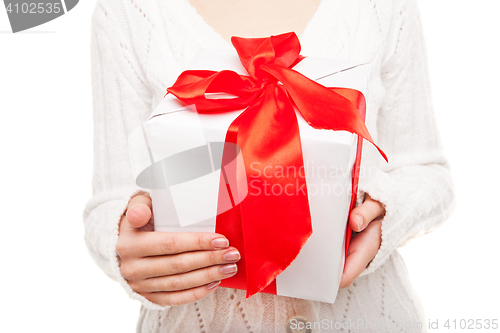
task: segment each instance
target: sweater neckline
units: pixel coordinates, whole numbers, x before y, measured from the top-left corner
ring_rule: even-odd
[[[206,38],[217,40],[217,44],[223,45],[227,48],[233,49],[232,44],[228,41],[210,25],[206,21],[203,16],[200,15],[194,6],[192,6],[189,0],[180,0],[182,7],[182,11],[180,17],[182,17],[185,22],[189,22],[189,26],[198,28],[194,31],[190,29],[194,34],[200,34],[199,28],[204,30],[203,36]],[[316,22],[321,21],[321,15],[327,11],[323,9],[327,2],[326,0],[320,0],[320,1],[314,13],[305,26],[300,36],[297,34],[301,43],[311,34],[307,32],[315,26]]]

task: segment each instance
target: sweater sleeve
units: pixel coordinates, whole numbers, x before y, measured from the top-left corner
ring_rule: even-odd
[[[389,158],[389,163],[385,162],[370,144],[365,145],[366,158],[363,159],[359,185],[360,197],[367,193],[385,206],[386,214],[382,222],[382,243],[376,256],[361,275],[373,272],[378,267],[383,264],[395,249],[403,245],[410,239],[434,230],[444,221],[452,209],[454,198],[453,186],[448,163],[443,153],[439,134],[433,112],[428,74],[426,53],[418,8],[415,0],[401,0],[394,10],[394,19],[387,39],[385,59],[381,67],[382,83],[386,92],[376,123],[377,141]]]
[[[144,74],[142,64],[133,50],[128,16],[135,12],[128,12],[122,1],[98,1],[92,17],[91,48],[92,82],[94,129],[93,193],[84,210],[85,240],[90,253],[97,265],[110,277],[122,285],[130,297],[139,300],[149,309],[162,309],[166,308],[152,303],[132,290],[120,273],[119,264],[115,248],[118,237],[118,224],[130,199],[142,189],[136,186],[133,178],[128,146],[128,135],[146,119],[151,110],[152,93]]]

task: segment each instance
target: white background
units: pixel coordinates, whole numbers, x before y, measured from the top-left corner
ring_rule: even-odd
[[[2,309],[0,313],[0,332],[133,332],[140,304],[129,299],[119,286],[106,277],[91,260],[84,243],[82,215],[83,207],[91,195],[92,129],[89,35],[91,13],[96,3],[92,1],[81,1],[69,14],[23,33],[11,34],[6,12],[0,7],[0,112],[1,176],[0,290]],[[446,319],[500,319],[498,262],[500,222],[496,187],[500,184],[498,169],[498,147],[496,134],[500,132],[500,109],[498,99],[500,72],[500,50],[498,41],[500,32],[500,3],[495,0],[419,0],[426,37],[435,109],[456,184],[458,200],[455,213],[439,231],[414,241],[402,249],[413,284],[426,308],[427,316],[442,327]]]

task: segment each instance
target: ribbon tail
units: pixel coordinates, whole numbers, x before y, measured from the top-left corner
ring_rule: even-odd
[[[355,97],[356,100],[363,99],[362,105],[364,105],[364,97],[361,92],[351,89],[346,89],[335,91],[323,86],[292,69],[274,65],[267,65],[263,68],[283,83],[293,101],[305,119],[313,128],[320,129],[343,130],[359,135],[376,147],[385,160],[388,161],[386,154],[376,145],[368,131],[357,107],[348,97]]]
[[[238,219],[236,229],[240,228],[244,246],[242,257],[245,264],[247,298],[261,291],[274,281],[276,277],[292,263],[311,234],[312,229],[298,125],[294,109],[284,90],[273,83],[267,87],[263,97],[239,116],[230,127],[225,140],[238,143],[243,157],[248,194],[234,210],[239,209],[238,216],[236,212],[230,213]],[[219,228],[219,220],[227,218],[219,214],[216,224]],[[221,221],[221,226],[227,222]],[[230,243],[236,246],[230,238]]]

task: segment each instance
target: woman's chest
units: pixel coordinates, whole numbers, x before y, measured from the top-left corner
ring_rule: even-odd
[[[213,28],[215,32],[222,36],[226,41],[230,41],[231,36],[252,37],[259,37],[272,35],[276,35],[290,31],[295,31],[298,35],[302,34],[308,23],[314,21],[314,17],[321,0],[255,0],[251,1],[243,0],[214,0],[210,1],[200,0],[189,0],[189,2],[208,25]]]

